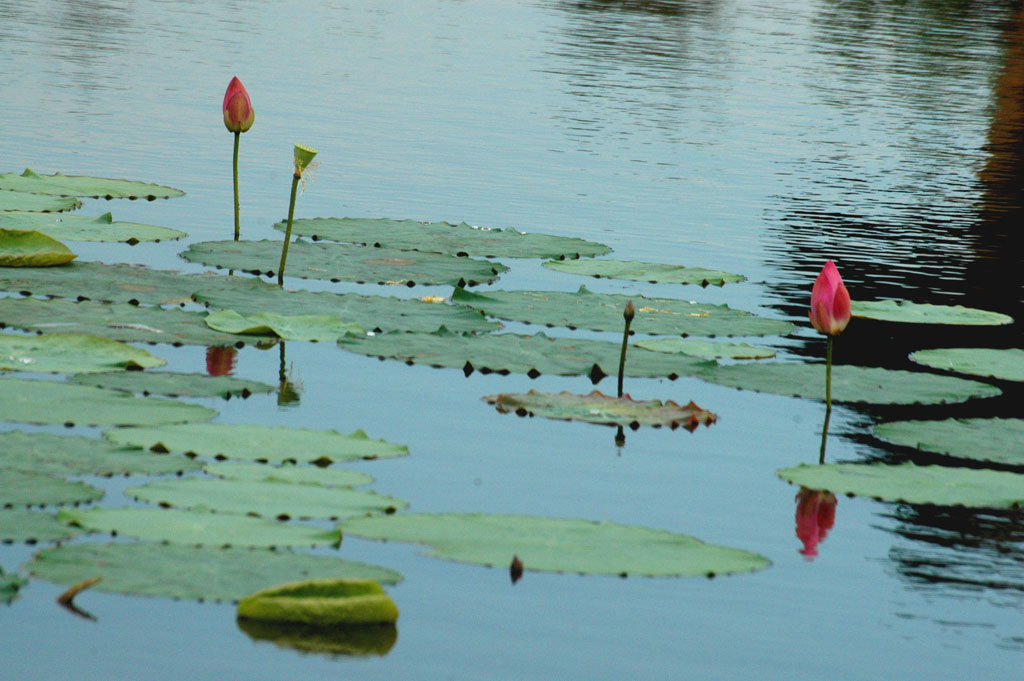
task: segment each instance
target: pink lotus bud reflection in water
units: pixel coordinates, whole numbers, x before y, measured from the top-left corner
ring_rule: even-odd
[[[831,492],[801,488],[796,497],[797,505],[795,517],[796,523],[796,534],[803,544],[803,548],[798,552],[810,561],[818,554],[817,546],[824,540],[834,524],[837,499]]]
[[[230,346],[209,346],[206,352],[206,369],[209,376],[228,376],[233,374],[237,359],[237,349]]]

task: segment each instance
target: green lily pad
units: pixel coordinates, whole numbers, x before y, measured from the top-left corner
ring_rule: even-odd
[[[811,489],[823,489],[834,493],[870,497],[881,500],[938,505],[1001,508],[1019,505],[1024,499],[1024,476],[1010,472],[936,466],[916,466],[910,462],[898,465],[866,464],[845,464],[803,465],[778,471],[780,477],[790,482]]]
[[[294,235],[391,249],[424,251],[464,256],[534,258],[575,258],[608,254],[612,250],[606,245],[581,239],[537,233],[523,233],[511,228],[502,229],[473,227],[465,223],[427,222],[381,218],[309,218],[293,220],[292,231]],[[285,232],[286,222],[275,224],[275,229]]]
[[[0,508],[8,508],[16,506],[77,504],[96,500],[103,496],[104,491],[80,481],[70,481],[49,475],[13,469],[0,469]]]
[[[295,650],[303,653],[332,656],[386,656],[397,642],[397,627],[393,624],[376,624],[329,627],[299,624],[291,622],[280,623],[240,618],[236,620],[237,627],[253,641],[271,643],[280,649]]]
[[[370,578],[382,583],[394,584],[401,580],[401,575],[391,570],[338,558],[299,553],[238,548],[204,548],[144,543],[87,543],[66,545],[40,551],[28,566],[32,574],[43,579],[63,584],[75,584],[96,575],[103,579],[92,588],[101,591],[138,595],[198,600],[236,601],[257,590],[300,577]]]
[[[664,338],[633,341],[632,345],[657,352],[676,353],[708,359],[726,358],[733,359],[768,359],[776,356],[776,350],[743,344],[714,342],[693,339],[671,338]]]
[[[0,567],[0,604],[9,604],[17,599],[19,591],[28,581],[16,574],[7,574]]]
[[[290,244],[288,275],[301,278],[366,283],[413,285],[473,285],[493,282],[507,267],[499,263],[432,253],[371,248],[340,244],[297,241]],[[243,241],[217,241],[194,243],[180,255],[187,260],[210,266],[272,276],[280,262],[282,245],[279,240]]]
[[[541,333],[531,336],[508,334],[477,336],[454,335],[443,328],[434,334],[396,332],[372,336],[351,336],[338,340],[339,347],[356,353],[439,367],[460,368],[468,375],[473,371],[507,373],[522,373],[534,377],[544,374],[561,375],[588,375],[595,384],[606,375],[617,375],[621,344],[608,341],[550,338]],[[691,375],[712,364],[696,358],[672,355],[635,348],[629,352],[624,375],[635,377],[666,377],[674,379],[682,375]]]
[[[938,404],[962,402],[972,398],[994,397],[1002,393],[998,388],[984,383],[930,373],[844,365],[839,365],[832,368],[832,399],[838,402],[884,404]],[[698,377],[712,383],[760,392],[821,400],[825,400],[825,368],[824,364],[760,363],[713,367],[700,371]]]
[[[343,321],[336,316],[324,314],[306,315],[286,315],[264,312],[244,317],[233,310],[221,310],[208,314],[205,321],[210,328],[230,334],[271,336],[291,340],[322,341],[335,341],[339,338],[348,334],[363,334],[363,329],[357,324]]]
[[[408,447],[379,440],[371,440],[361,429],[346,435],[334,430],[311,430],[295,428],[226,424],[185,424],[178,426],[159,428],[128,428],[105,431],[104,435],[111,441],[151,448],[159,443],[166,450],[212,457],[278,463],[285,461],[299,462],[322,461],[333,462],[406,456]]]
[[[0,411],[7,422],[91,425],[144,425],[207,420],[213,418],[218,412],[202,406],[182,403],[164,399],[136,397],[120,392],[85,386],[52,381],[9,379],[0,378]]]
[[[0,267],[47,267],[65,264],[78,256],[60,242],[45,234],[35,231],[0,228]]]
[[[165,361],[141,349],[116,341],[95,336],[72,334],[53,334],[38,336],[0,335],[0,370],[46,373],[87,373],[121,371],[128,369],[139,369],[165,365]]]
[[[219,397],[228,398],[232,396],[248,397],[251,393],[272,393],[276,387],[256,381],[228,376],[212,376],[204,374],[146,371],[144,372],[125,372],[98,374],[85,374],[72,376],[70,380],[75,383],[146,395],[160,395],[174,397]]]
[[[339,533],[335,530],[326,530],[313,526],[239,515],[184,511],[171,509],[137,508],[62,509],[58,514],[58,519],[65,523],[91,530],[116,533],[148,540],[188,545],[267,547],[328,545],[339,542]]]
[[[726,283],[742,282],[746,279],[743,275],[729,273],[697,267],[644,262],[600,259],[596,260],[551,261],[543,263],[544,267],[566,273],[588,276],[659,283],[694,284],[704,286],[712,285],[722,286]]]
[[[952,306],[916,303],[902,300],[858,301],[851,301],[851,316],[886,321],[913,323],[962,325],[1001,325],[1013,323],[1012,317],[999,313],[956,305]]]
[[[521,416],[540,416],[552,419],[581,421],[599,424],[630,426],[635,428],[642,425],[658,427],[665,426],[675,429],[681,426],[692,432],[701,424],[708,426],[717,420],[716,415],[699,407],[693,402],[683,406],[671,401],[663,402],[659,400],[635,401],[627,394],[620,398],[610,396],[594,391],[587,395],[581,395],[562,392],[557,394],[543,393],[532,390],[524,394],[503,394],[484,396],[483,400],[495,406],[500,413],[515,413]]]
[[[363,473],[331,467],[327,468],[309,465],[295,465],[273,466],[258,464],[213,463],[205,465],[204,469],[208,474],[232,480],[251,481],[269,481],[281,483],[320,485],[324,487],[353,487],[366,485],[373,482],[373,477]]]
[[[9,228],[24,230],[36,230],[53,238],[74,241],[123,242],[132,244],[143,242],[158,242],[164,240],[175,240],[188,236],[185,232],[165,227],[137,223],[114,221],[111,212],[95,218],[81,215],[59,215],[34,212],[13,211],[4,213],[0,218],[0,223]]]
[[[206,313],[188,311],[177,308],[100,303],[86,300],[80,302],[58,299],[18,298],[2,298],[0,302],[0,325],[48,333],[59,332],[97,336],[123,342],[167,343],[175,345],[229,345],[244,342],[243,338],[209,328],[205,321]]]
[[[59,197],[15,191],[0,191],[0,211],[25,211],[48,212],[64,212],[79,208],[83,204],[75,197]]]
[[[202,465],[184,456],[157,456],[140,448],[115,444],[108,441],[77,436],[65,436],[46,433],[27,433],[19,431],[0,432],[0,468],[17,469],[38,473],[61,475],[97,475],[104,476],[138,474],[157,475],[180,473],[199,469]]]
[[[903,421],[892,422],[876,425],[873,431],[875,436],[888,442],[934,453],[960,458],[1020,466],[1024,466],[1024,420],[1005,418],[981,418],[959,419],[950,418],[942,420]]]
[[[59,522],[55,514],[19,509],[0,510],[0,541],[9,542],[26,542],[30,543],[62,541],[76,536],[78,531]]]
[[[670,576],[706,576],[758,570],[771,564],[764,557],[744,551],[705,543],[695,538],[662,530],[575,519],[561,519],[535,516],[464,514],[396,514],[392,515],[351,519],[341,525],[344,533],[370,538],[420,543],[433,547],[429,555],[467,563],[491,566],[508,566],[517,555],[527,570],[613,575]]]
[[[238,618],[264,621],[297,623],[326,627],[373,624],[394,623],[398,617],[398,609],[376,581],[367,579],[332,579],[328,578],[292,582],[256,592],[242,599],[238,604]]]
[[[945,348],[940,349],[920,350],[909,355],[913,361],[933,368],[984,377],[1013,381],[1024,381],[1024,350],[1012,348],[1008,349],[976,348]]]
[[[0,175],[0,190],[10,190],[49,195],[103,198],[140,198],[151,200],[158,198],[170,198],[184,195],[183,191],[169,187],[135,181],[81,176],[66,176],[60,173],[52,175],[40,175],[27,168],[20,176],[14,173]]]
[[[154,481],[141,486],[128,489],[125,494],[139,500],[166,506],[279,519],[298,518],[302,519],[323,518],[334,520],[373,513],[393,512],[408,505],[404,501],[372,492],[338,487],[333,488],[310,485],[297,488],[295,484],[271,481],[247,481],[190,477]]]
[[[660,335],[738,336],[785,334],[795,329],[789,322],[758,317],[748,312],[732,309],[724,305],[703,304],[684,300],[594,293],[583,286],[575,293],[556,291],[493,291],[477,294],[457,288],[452,295],[452,302],[479,309],[491,316],[528,323],[606,331],[621,331],[624,325],[623,310],[631,300],[637,310],[630,329],[637,333]]]

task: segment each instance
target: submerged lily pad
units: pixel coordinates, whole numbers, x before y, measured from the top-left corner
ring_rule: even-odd
[[[398,617],[398,609],[376,581],[365,579],[316,579],[288,583],[263,590],[245,597],[238,603],[238,618],[263,621],[297,623],[327,627],[373,624],[394,623]]]
[[[46,433],[27,433],[19,431],[0,432],[0,468],[17,469],[39,473],[62,475],[98,475],[105,476],[134,474],[153,475],[171,474],[197,470],[202,466],[198,463],[184,456],[159,456],[135,447],[119,445],[105,440],[74,436],[65,436]]]
[[[169,187],[135,181],[83,176],[67,176],[58,172],[53,175],[40,175],[27,168],[20,176],[14,173],[0,175],[0,190],[10,190],[59,196],[69,196],[103,198],[142,198],[150,200],[158,198],[170,198],[184,195],[183,191]]]
[[[856,317],[887,321],[913,323],[963,325],[1002,325],[1012,323],[1014,319],[1004,314],[956,305],[952,306],[916,303],[909,301],[879,300],[881,301],[851,301],[851,314]]]
[[[0,228],[0,267],[6,268],[13,267],[47,267],[65,264],[78,256],[58,240],[37,231]]]
[[[33,212],[8,212],[0,216],[0,223],[7,227],[24,230],[36,230],[55,239],[78,241],[125,242],[132,244],[140,242],[158,242],[164,240],[175,240],[188,236],[185,232],[165,227],[137,223],[114,221],[111,212],[98,217],[78,215],[56,215]]]
[[[776,351],[772,349],[752,346],[748,344],[722,343],[690,339],[672,338],[633,341],[633,345],[653,351],[669,353],[678,353],[708,359],[724,358],[737,359],[768,359],[776,356]]]
[[[883,404],[937,404],[961,402],[973,398],[993,397],[1002,393],[998,388],[984,383],[930,373],[844,365],[832,367],[832,400],[839,402]],[[821,364],[761,363],[712,367],[699,372],[698,377],[712,383],[767,393],[821,400],[825,400],[825,366]]]
[[[268,480],[247,481],[189,477],[177,479],[159,480],[126,490],[125,494],[141,501],[194,510],[205,510],[277,519],[300,518],[324,518],[334,520],[356,516],[394,511],[407,506],[406,502],[369,491],[356,490],[345,487],[325,487],[310,485],[297,488],[295,484]]]
[[[175,397],[221,397],[228,398],[234,395],[245,397],[255,393],[269,393],[275,390],[274,386],[251,380],[228,376],[212,376],[204,374],[147,371],[143,372],[125,372],[98,374],[86,374],[73,376],[69,379],[75,383],[146,395],[159,395]]]
[[[28,581],[16,574],[7,574],[0,567],[0,604],[9,604],[17,599],[19,591],[24,585]]]
[[[352,519],[342,524],[342,532],[369,538],[421,543],[433,547],[430,555],[472,564],[506,566],[517,555],[527,570],[613,575],[670,576],[707,576],[757,570],[767,567],[771,563],[761,556],[741,550],[704,543],[695,538],[662,530],[583,520],[513,515],[451,514],[397,514],[393,515]]]
[[[190,424],[161,428],[128,428],[105,431],[104,435],[111,441],[151,448],[158,444],[166,450],[212,457],[279,463],[283,461],[301,462],[320,461],[332,462],[395,457],[408,455],[408,447],[379,440],[371,440],[361,429],[347,435],[334,430],[313,430],[294,428],[216,423],[218,424]]]
[[[143,425],[207,420],[213,418],[218,412],[201,406],[163,399],[136,397],[120,392],[92,387],[52,381],[11,379],[0,378],[0,411],[4,420],[11,422],[89,425]]]
[[[920,350],[909,355],[913,361],[933,368],[979,376],[1012,381],[1024,381],[1024,350],[1013,348],[1004,349],[982,348],[944,348],[940,349]]]
[[[75,584],[96,575],[103,579],[92,588],[101,591],[149,596],[200,600],[236,601],[255,591],[300,577],[321,578],[365,578],[388,584],[396,584],[402,576],[392,570],[333,557],[290,552],[239,548],[203,548],[151,543],[85,543],[61,546],[38,552],[28,567],[32,574],[43,579],[63,584]]]
[[[355,487],[373,483],[373,477],[363,473],[331,467],[327,468],[309,465],[294,465],[274,466],[258,464],[215,463],[204,466],[204,470],[211,475],[232,480],[255,481],[269,481],[283,483],[316,485],[326,487]]]
[[[876,437],[891,443],[912,447],[925,451],[960,458],[1020,466],[1024,466],[1024,420],[1005,418],[982,418],[954,419],[941,420],[899,421],[876,425],[873,432]]]
[[[564,375],[587,375],[596,383],[606,375],[617,374],[621,344],[608,341],[550,338],[542,334],[533,335],[503,334],[480,336],[462,336],[450,333],[444,328],[433,334],[395,332],[373,336],[351,336],[338,340],[339,347],[356,353],[439,367],[460,368],[468,375],[473,371],[508,373],[523,373],[533,377],[543,374]],[[670,355],[636,348],[629,352],[624,375],[635,377],[666,377],[674,379],[682,375],[692,375],[702,368],[710,367],[711,363],[697,358]]]
[[[910,463],[900,465],[856,464],[803,465],[778,471],[778,475],[789,482],[813,489],[823,489],[838,494],[872,497],[881,500],[940,505],[1001,508],[1019,505],[1024,499],[1024,476],[1010,472],[936,466],[918,466]]]
[[[571,274],[659,283],[694,284],[704,286],[712,285],[722,286],[726,283],[742,282],[746,279],[743,275],[734,274],[697,267],[645,262],[600,259],[595,260],[549,261],[542,264],[547,268]]]
[[[264,312],[244,317],[233,310],[221,310],[208,314],[205,321],[210,328],[230,334],[271,336],[291,340],[322,341],[335,341],[339,338],[348,334],[363,334],[363,329],[357,324],[343,321],[336,316],[323,314],[309,315],[286,315]]]
[[[77,504],[91,501],[101,498],[104,494],[102,490],[80,481],[70,481],[45,474],[13,469],[0,469],[0,508],[7,508],[15,506]]]
[[[78,334],[56,334],[37,336],[17,336],[0,334],[0,370],[48,373],[84,373],[122,371],[126,369],[139,369],[165,365],[165,361],[141,349],[110,339]]]
[[[79,208],[82,204],[76,197],[59,197],[16,191],[0,191],[0,211],[64,212]]]
[[[381,249],[339,244],[296,241],[290,244],[288,275],[301,278],[366,283],[413,285],[473,285],[491,282],[509,268],[499,263],[424,252]],[[221,268],[229,268],[248,273],[272,275],[280,263],[281,242],[277,240],[244,241],[217,241],[194,243],[180,255],[187,260]]]
[[[59,522],[55,514],[19,509],[0,510],[0,541],[7,542],[26,542],[31,543],[60,541],[68,539],[77,535],[78,531]]]
[[[532,390],[525,394],[503,394],[484,396],[483,400],[493,405],[502,413],[513,412],[521,416],[536,415],[551,419],[584,421],[590,423],[638,427],[642,425],[659,427],[668,426],[674,430],[680,426],[692,432],[701,424],[708,426],[718,420],[716,415],[699,407],[693,402],[683,406],[671,401],[663,402],[659,400],[635,401],[627,394],[620,398],[610,396],[594,391],[587,395],[581,395],[563,392],[557,394],[543,393]]]
[[[789,322],[758,317],[748,312],[732,309],[724,305],[705,304],[675,299],[593,293],[584,286],[574,293],[558,291],[492,291],[477,294],[458,288],[452,294],[452,302],[480,309],[490,316],[530,323],[605,331],[621,331],[624,325],[623,310],[628,302],[633,301],[636,312],[631,328],[635,333],[662,335],[739,336],[786,334],[795,328]]]
[[[62,509],[58,514],[58,519],[68,524],[96,531],[110,532],[149,540],[188,545],[268,547],[330,545],[338,542],[340,536],[336,530],[326,530],[308,525],[229,514],[182,511],[170,509],[126,508]]]
[[[465,223],[427,222],[381,218],[309,218],[293,220],[292,231],[295,235],[392,249],[425,251],[464,256],[535,258],[575,258],[608,254],[612,250],[606,245],[581,239],[537,233],[524,233],[511,228],[502,229],[473,227]],[[287,224],[283,221],[275,225],[275,229],[284,231]]]

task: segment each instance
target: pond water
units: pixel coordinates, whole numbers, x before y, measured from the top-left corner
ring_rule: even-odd
[[[1019,2],[716,1],[324,2],[0,1],[0,170],[136,178],[182,188],[186,197],[150,203],[85,201],[84,213],[170,226],[190,233],[183,242],[138,245],[72,244],[80,258],[199,271],[176,255],[190,242],[227,238],[232,231],[231,142],[218,111],[227,81],[238,74],[253,98],[257,122],[240,140],[243,237],[280,238],[270,227],[286,213],[293,143],[318,147],[320,166],[298,200],[297,216],[364,216],[456,221],[602,240],[621,258],[701,266],[746,274],[748,282],[706,289],[588,278],[591,290],[676,297],[718,303],[794,321],[801,329],[787,338],[767,338],[785,356],[824,357],[824,342],[805,322],[811,283],[827,257],[836,260],[854,299],[901,298],[1023,314],[1020,236],[1024,126],[1024,16]],[[513,586],[507,572],[430,559],[417,547],[345,538],[343,556],[400,570],[405,581],[389,590],[401,610],[397,641],[385,656],[352,657],[305,654],[252,638],[235,625],[234,607],[84,592],[78,600],[97,620],[75,618],[52,602],[64,588],[34,579],[10,607],[0,607],[0,678],[25,679],[583,678],[1006,679],[1019,669],[1024,649],[1024,531],[1016,514],[840,498],[833,529],[810,561],[794,531],[795,489],[776,477],[776,469],[817,460],[824,404],[738,391],[688,379],[627,381],[633,397],[694,401],[720,415],[717,425],[694,432],[640,429],[618,447],[610,428],[499,415],[479,397],[499,392],[591,390],[589,379],[471,374],[364,358],[325,344],[289,343],[286,362],[299,387],[300,401],[279,407],[275,395],[213,403],[221,421],[354,430],[410,446],[410,457],[352,465],[376,477],[373,489],[410,501],[411,510],[541,514],[663,528],[763,554],[774,564],[761,572],[709,580],[587,577],[529,572]],[[1021,324],[989,330],[927,330],[855,320],[836,343],[836,361],[909,369],[908,352],[928,346],[1022,347]],[[1009,385],[1003,398],[929,409],[836,406],[832,414],[829,461],[899,460],[899,453],[868,436],[871,424],[894,418],[1020,414],[1021,391]],[[495,287],[576,290],[581,280],[516,259]],[[448,287],[390,288],[289,279],[288,286],[405,296],[449,295]],[[280,353],[245,347],[235,374],[276,384]],[[152,348],[176,370],[203,371],[203,348]],[[37,547],[0,544],[0,567],[15,572]],[[123,505],[125,481],[102,480],[108,506]],[[545,328],[554,335],[607,336]]]

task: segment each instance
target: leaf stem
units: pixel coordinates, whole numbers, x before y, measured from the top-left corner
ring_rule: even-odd
[[[239,197],[238,178],[238,156],[239,150],[240,132],[236,131],[234,135],[233,168],[234,209],[234,240],[238,241],[240,237]]]
[[[290,199],[286,231],[282,251],[281,259],[278,271],[278,282],[279,286],[283,286],[284,273],[292,228],[293,217],[298,183],[301,178],[297,171],[293,176],[291,188]]]

